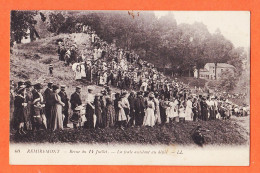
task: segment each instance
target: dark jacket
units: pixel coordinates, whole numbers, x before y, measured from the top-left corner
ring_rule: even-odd
[[[136,112],[143,113],[145,108],[145,102],[143,97],[137,97],[135,101],[135,105],[134,108]]]
[[[76,92],[74,92],[71,96],[70,102],[71,104],[71,109],[73,110],[78,106],[82,104],[82,102],[80,94]]]
[[[51,97],[53,94],[52,90],[49,88],[47,88],[44,92],[43,94],[44,100],[47,106],[48,105],[52,105],[54,103],[51,103]]]
[[[61,101],[65,104],[64,108],[66,111],[69,107],[68,100],[69,102],[69,100],[67,96],[66,92],[61,91],[58,93],[61,98]]]

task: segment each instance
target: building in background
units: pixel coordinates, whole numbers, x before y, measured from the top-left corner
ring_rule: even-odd
[[[215,79],[215,75],[217,75],[216,78],[217,80],[220,79],[222,72],[227,71],[231,72],[234,76],[235,67],[232,65],[225,63],[217,63],[216,70],[215,68],[215,64],[213,63],[206,63],[203,69],[195,69],[194,72],[194,76],[195,78],[208,79],[213,80]]]

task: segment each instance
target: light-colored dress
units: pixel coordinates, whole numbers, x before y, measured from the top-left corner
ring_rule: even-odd
[[[154,100],[155,104],[155,123],[158,122],[156,123],[161,124],[160,108],[159,104],[159,101],[156,97]]]
[[[189,99],[186,104],[186,108],[185,113],[186,115],[185,120],[191,121],[193,117],[192,116],[192,103]]]
[[[171,101],[169,104],[170,108],[169,106],[169,109],[167,117],[169,118],[173,118],[175,113],[174,108],[175,110],[175,106],[174,102]]]
[[[80,68],[81,66],[81,77],[85,77],[84,78],[86,77],[86,73],[85,66],[84,64],[81,64]]]
[[[144,121],[143,125],[146,126],[148,126],[153,127],[155,124],[155,116],[154,114],[155,106],[154,102],[149,100],[148,102],[147,100],[147,108],[145,114]]]
[[[126,114],[125,116],[124,106],[122,101],[119,101],[118,104],[119,111],[118,116],[118,121],[126,121],[127,119]]]
[[[61,100],[60,96],[56,93],[54,94],[55,102],[56,102],[51,111],[51,115],[50,126],[52,130],[60,129],[63,130],[63,120],[62,109],[62,105],[64,104]]]
[[[179,116],[178,109],[178,104],[179,104],[178,100],[175,100],[174,103],[174,108],[173,117],[178,117]]]
[[[185,116],[185,110],[183,106],[180,106],[179,111],[179,117],[181,118],[185,118],[186,114]]]

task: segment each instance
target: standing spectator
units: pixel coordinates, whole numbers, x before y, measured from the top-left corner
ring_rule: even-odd
[[[94,101],[95,97],[93,93],[93,89],[94,88],[90,87],[89,86],[88,91],[86,98],[86,116],[85,114],[87,121],[86,128],[93,129],[94,127],[94,118],[95,108]]]
[[[76,87],[76,91],[72,94],[70,99],[71,107],[71,108],[74,113],[75,108],[78,106],[82,105],[81,94],[81,88],[82,87],[78,86]]]
[[[95,107],[95,115],[97,116],[96,127],[97,128],[101,128],[103,123],[102,114],[102,110],[100,96],[101,96],[100,94],[96,94],[95,97],[94,103]]]
[[[146,110],[143,124],[146,126],[148,126],[153,127],[155,124],[155,114],[154,116],[155,105],[153,101],[154,97],[154,95],[155,94],[151,93],[149,94],[149,98],[147,102],[147,108]]]
[[[66,93],[65,89],[66,87],[65,85],[61,85],[61,91],[58,93],[61,99],[61,101],[66,105],[62,107],[62,114],[64,115],[63,128],[70,128],[66,125],[68,125],[68,121],[69,115],[68,111],[69,107],[69,100]]]
[[[53,90],[53,94],[50,99],[53,99],[55,101],[53,106],[52,106],[50,122],[50,129],[54,131],[54,130],[59,129],[63,130],[63,120],[62,107],[66,106],[65,105],[61,100],[61,98],[58,93],[59,93],[59,87],[56,85],[54,85],[52,86]]]
[[[33,101],[32,86],[30,81],[26,81],[25,83],[26,89],[25,102],[28,104],[26,105],[28,106],[24,107],[25,113],[24,111],[25,119],[25,128],[26,130],[30,130],[32,129],[32,125],[31,120],[33,112]]]
[[[189,121],[193,120],[192,111],[192,105],[191,98],[189,95],[187,102],[186,103],[186,107],[185,111],[186,115],[185,119]]]
[[[134,126],[135,122],[135,99],[136,101],[134,92],[131,92],[128,98],[129,103],[130,107],[130,119],[128,124],[130,125],[128,126]]]
[[[26,95],[25,85],[21,85],[19,90],[17,90],[17,95],[15,96],[14,103],[14,118],[15,124],[14,122],[15,128],[16,129],[17,129],[18,134],[23,135],[21,134],[26,134],[24,130],[24,121],[25,123],[24,109],[27,105],[27,103],[25,103],[25,93]]]
[[[50,126],[50,122],[51,114],[52,106],[55,104],[51,101],[53,101],[51,98],[53,94],[52,88],[53,82],[49,82],[48,85],[47,89],[44,92],[44,99],[46,104],[45,105],[45,111],[47,122],[47,127],[49,130]]]

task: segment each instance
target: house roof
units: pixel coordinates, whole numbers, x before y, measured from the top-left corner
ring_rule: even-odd
[[[204,68],[205,69],[199,69],[200,72],[210,72],[208,70]]]
[[[236,68],[234,66],[226,63],[217,63],[217,68]],[[215,64],[213,63],[209,63],[205,64],[206,67],[206,65],[210,66],[215,66]]]

